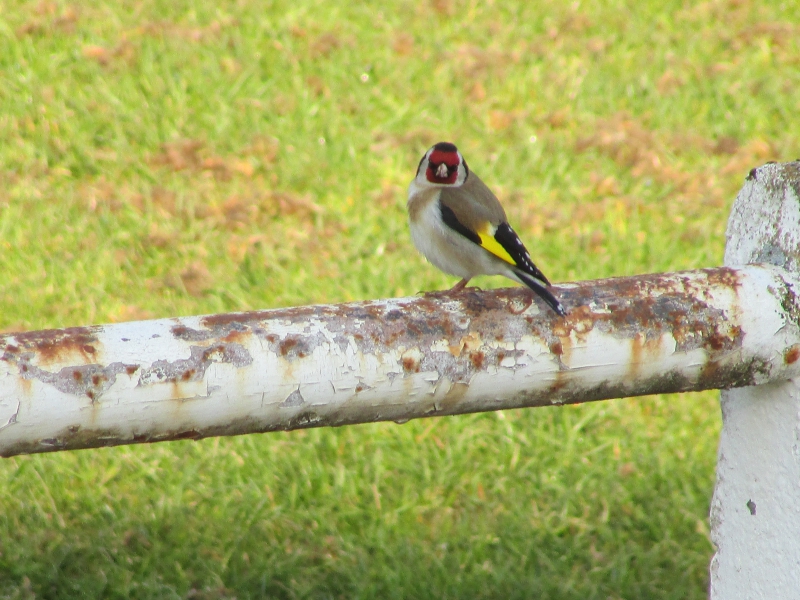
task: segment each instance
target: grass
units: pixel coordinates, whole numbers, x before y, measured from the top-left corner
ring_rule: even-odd
[[[800,108],[800,48],[796,2],[516,2],[231,2],[147,1],[110,3],[12,2],[0,5],[0,327],[8,331],[404,295],[453,284],[413,251],[405,221],[405,189],[425,148],[442,139],[456,142],[475,171],[497,192],[540,267],[555,281],[720,265],[728,209],[747,171],[767,160],[793,160],[800,154],[794,118]],[[378,425],[13,458],[0,463],[0,598],[705,598],[710,547],[707,521],[719,424],[716,394],[704,393]],[[508,285],[503,280],[483,278],[481,287]]]

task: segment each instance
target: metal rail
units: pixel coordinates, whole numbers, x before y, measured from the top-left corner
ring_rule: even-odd
[[[30,453],[391,420],[401,422],[416,418],[523,407],[585,402],[627,396],[747,386],[800,376],[800,307],[797,278],[778,267],[753,265],[580,282],[555,287],[570,314],[559,318],[525,288],[465,292],[452,298],[411,298],[147,321],[0,335],[0,456]]]

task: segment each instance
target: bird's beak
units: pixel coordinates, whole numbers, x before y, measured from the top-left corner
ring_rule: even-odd
[[[441,163],[437,168],[436,172],[436,176],[443,179],[448,177],[448,168],[446,164],[445,163]]]

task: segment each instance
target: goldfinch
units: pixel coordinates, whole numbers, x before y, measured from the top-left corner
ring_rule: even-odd
[[[567,315],[564,307],[549,290],[550,283],[533,262],[523,243],[509,224],[504,210],[497,198],[469,168],[455,144],[441,141],[429,149],[420,161],[415,178],[409,186],[407,206],[412,239],[416,247],[431,263],[442,271],[463,278],[448,293],[455,293],[464,289],[471,278],[480,275],[502,275],[527,286],[537,294],[560,316]]]

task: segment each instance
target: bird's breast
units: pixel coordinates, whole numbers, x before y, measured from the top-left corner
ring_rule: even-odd
[[[412,224],[420,222],[421,219],[429,219],[432,217],[441,219],[441,212],[438,206],[439,198],[441,194],[441,188],[421,189],[413,184],[409,190],[409,197],[407,203],[407,208],[409,215],[409,219]]]

